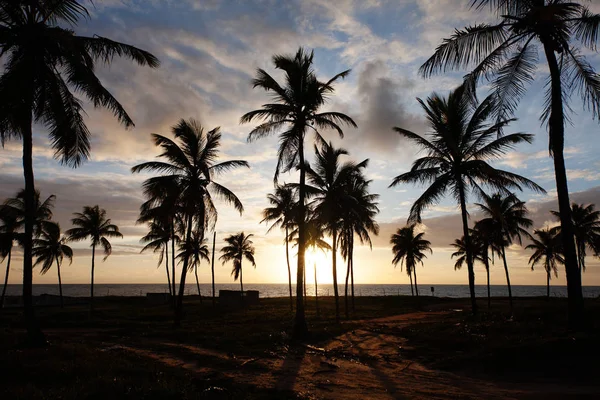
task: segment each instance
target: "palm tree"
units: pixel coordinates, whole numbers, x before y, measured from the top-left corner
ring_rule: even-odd
[[[72,263],[73,255],[73,250],[66,243],[66,238],[61,235],[60,227],[58,223],[48,223],[41,233],[40,237],[33,240],[33,246],[32,255],[37,258],[34,266],[41,264],[40,274],[45,274],[56,261],[58,278],[61,308],[64,307],[63,299],[62,284],[60,269],[62,263],[65,257]]]
[[[162,152],[159,156],[167,161],[153,161],[142,163],[132,168],[133,173],[152,171],[161,173],[161,175],[149,178],[143,184],[144,194],[149,198],[148,203],[158,205],[169,199],[181,215],[183,242],[187,244],[192,240],[194,225],[202,240],[207,229],[216,223],[217,212],[212,200],[211,192],[223,199],[242,214],[244,206],[233,192],[216,182],[214,178],[224,172],[239,167],[250,167],[246,161],[234,160],[217,163],[221,137],[219,128],[206,132],[200,124],[192,119],[186,120],[182,119],[172,129],[175,140],[158,134],[151,134],[155,145],[161,147]],[[186,277],[190,259],[184,256],[175,314],[175,325],[179,325],[181,320]]]
[[[577,43],[595,51],[600,17],[578,1],[549,0],[524,1],[520,0],[471,0],[471,5],[479,9],[489,6],[501,20],[496,25],[480,24],[456,31],[437,48],[433,56],[424,63],[420,70],[423,76],[456,69],[474,69],[464,78],[474,95],[476,84],[483,79],[490,79],[494,95],[498,100],[494,110],[498,119],[502,120],[512,115],[526,91],[526,85],[534,80],[538,62],[538,46],[543,49],[549,72],[545,104],[543,108],[542,119],[548,121],[550,154],[553,158],[565,256],[568,288],[570,323],[574,327],[580,325],[583,320],[583,300],[580,275],[577,270],[577,261],[564,155],[565,108],[569,109],[568,101],[574,92],[580,93],[584,105],[597,119],[600,115],[600,77],[579,49]]]
[[[84,206],[82,213],[74,213],[74,217],[71,221],[74,227],[65,232],[69,241],[81,241],[89,238],[91,242],[92,253],[91,272],[90,299],[90,312],[93,312],[94,290],[95,254],[96,247],[101,246],[105,255],[103,262],[109,257],[112,252],[112,247],[109,238],[122,238],[123,236],[116,225],[112,224],[111,219],[107,218],[106,210],[101,208],[97,205],[93,206]]]
[[[474,228],[469,231],[471,240],[470,245],[471,246],[470,253],[473,258],[473,262],[478,261],[482,263],[486,267],[487,283],[488,307],[489,309],[491,301],[490,291],[489,268],[489,258],[487,254],[487,247],[483,245],[483,241],[481,239],[480,232]],[[451,259],[456,258],[454,269],[459,271],[467,262],[467,258],[469,253],[467,250],[467,246],[464,236],[450,244],[455,250],[451,255]]]
[[[19,225],[18,215],[10,207],[0,206],[0,261],[7,260],[5,278],[2,293],[0,300],[0,308],[3,308],[8,281],[11,263],[14,241],[20,239],[20,234],[18,233]]]
[[[479,105],[473,102],[464,84],[451,92],[446,99],[434,93],[426,101],[418,100],[425,112],[432,131],[424,137],[396,126],[394,130],[426,151],[427,155],[414,161],[411,170],[396,177],[390,187],[403,183],[430,183],[430,185],[412,206],[408,220],[412,222],[421,222],[421,213],[430,206],[437,203],[446,192],[451,192],[459,202],[462,218],[463,232],[467,249],[467,262],[472,310],[476,314],[475,283],[467,214],[467,195],[471,189],[478,195],[482,192],[481,185],[486,186],[502,191],[513,189],[521,190],[523,186],[539,192],[545,192],[542,188],[530,180],[514,173],[497,169],[488,164],[488,160],[499,157],[520,143],[530,143],[533,135],[517,133],[497,137],[498,131],[508,125],[512,120],[508,119],[493,123],[488,121],[495,107],[495,96],[489,96]]]
[[[600,240],[600,211],[595,210],[595,205],[591,204],[587,205],[574,203],[572,205],[572,215],[576,248],[577,252],[577,257],[580,274],[585,271],[585,259],[588,248],[594,251],[596,245]],[[560,218],[560,213],[556,211],[550,211],[555,216]],[[559,226],[559,231],[563,230]]]
[[[296,336],[304,336],[308,331],[305,317],[303,295],[305,259],[305,225],[306,217],[305,200],[306,196],[305,183],[305,158],[304,139],[309,129],[313,130],[318,141],[324,142],[318,129],[334,129],[341,137],[344,133],[339,125],[344,124],[356,127],[355,122],[345,114],[337,112],[319,112],[334,91],[334,83],[348,75],[350,70],[343,71],[325,82],[319,81],[313,69],[313,52],[308,53],[301,47],[295,55],[274,55],[273,60],[275,68],[284,72],[286,84],[282,86],[268,73],[262,69],[257,69],[257,75],[253,82],[254,87],[261,88],[273,94],[273,102],[265,105],[260,109],[249,112],[241,117],[241,123],[249,123],[255,120],[263,121],[250,132],[248,140],[253,141],[279,132],[278,160],[274,178],[276,182],[279,175],[295,168],[299,168],[299,208],[298,212],[299,238],[297,277],[297,303],[294,332]]]
[[[222,256],[219,258],[224,266],[228,262],[233,261],[232,275],[235,282],[239,277],[240,282],[242,301],[244,297],[242,262],[245,257],[256,269],[256,264],[254,259],[255,249],[251,240],[252,234],[246,235],[242,232],[231,235],[225,238],[226,246],[221,249]]]
[[[494,224],[489,221],[478,221],[474,224],[474,228],[470,231],[472,236],[475,249],[474,255],[474,259],[483,263],[486,270],[488,307],[491,308],[490,277],[490,254],[492,258],[493,263],[493,254],[499,252],[496,244],[499,241],[496,238],[498,234]]]
[[[339,235],[346,206],[354,200],[348,190],[353,180],[360,176],[361,172],[368,164],[368,159],[358,164],[350,162],[340,164],[340,157],[349,153],[343,148],[335,149],[331,143],[324,143],[320,149],[315,146],[316,161],[313,168],[307,165],[307,175],[310,186],[309,191],[314,198],[311,203],[314,210],[314,217],[323,227],[326,233],[332,237],[332,259],[333,283],[336,311],[336,320],[339,320],[339,298],[337,280],[337,247],[339,239]]]
[[[140,239],[141,243],[145,244],[140,253],[151,250],[155,253],[159,253],[158,268],[162,263],[165,259],[165,264],[168,284],[170,295],[173,296],[174,292],[172,291],[169,270],[169,255],[168,251],[171,234],[168,223],[155,219],[148,224],[149,230],[147,234]]]
[[[526,228],[530,228],[533,224],[532,220],[526,217],[528,212],[525,202],[521,201],[513,194],[509,194],[504,196],[498,192],[490,196],[482,192],[481,196],[485,202],[476,204],[481,211],[486,217],[480,220],[480,224],[488,225],[495,233],[493,236],[495,243],[494,244],[502,258],[506,276],[511,312],[513,308],[512,294],[509,274],[505,251],[506,247],[512,244],[515,239],[522,245],[522,235],[528,235]]]
[[[26,320],[29,344],[43,344],[45,339],[35,320],[32,299],[32,250],[35,188],[33,166],[33,138],[32,127],[34,123],[41,124],[47,129],[52,147],[61,163],[75,168],[88,158],[90,151],[90,133],[85,123],[82,102],[72,93],[73,89],[85,96],[94,106],[108,108],[126,128],[133,126],[133,122],[122,106],[101,83],[95,73],[96,61],[109,65],[115,56],[128,58],[140,65],[158,67],[159,62],[152,54],[128,45],[95,35],[90,37],[76,35],[73,29],[81,18],[86,19],[90,16],[85,6],[75,0],[0,0],[0,26],[3,33],[0,39],[0,53],[4,55],[5,65],[0,81],[0,96],[2,103],[0,110],[0,142],[15,138],[23,140],[23,166],[25,186],[25,221],[23,241],[24,260],[23,287],[24,315]]]
[[[191,240],[183,243],[180,246],[180,252],[177,256],[180,260],[184,260],[187,258],[189,261],[188,267],[190,270],[194,270],[200,303],[202,303],[202,299],[199,282],[198,274],[197,270],[203,259],[204,260],[210,263],[209,252],[207,241],[199,231],[193,231]]]
[[[419,297],[417,279],[416,268],[419,263],[423,264],[423,259],[427,258],[425,252],[428,251],[432,254],[431,244],[428,240],[424,239],[424,231],[415,235],[415,223],[399,229],[392,235],[390,243],[393,245],[392,251],[394,256],[392,261],[395,267],[400,262],[402,267],[406,263],[406,269],[408,274],[411,279],[411,292],[412,290],[412,280],[411,271],[414,276],[414,284],[416,296]]]
[[[271,206],[263,210],[263,218],[262,222],[272,223],[267,232],[268,234],[274,227],[279,227],[285,231],[286,260],[287,262],[290,302],[290,308],[293,312],[293,299],[291,273],[289,254],[289,230],[295,226],[295,217],[294,213],[297,208],[298,203],[295,192],[291,185],[275,185],[275,192],[266,196]]]
[[[40,190],[35,190],[34,195],[33,207],[34,211],[33,228],[33,237],[38,237],[42,234],[49,224],[54,224],[50,221],[53,215],[54,203],[56,199],[56,195],[49,195],[42,203],[41,198]],[[17,216],[18,226],[19,229],[24,230],[26,218],[26,201],[25,190],[21,189],[14,198],[10,198],[5,201],[4,207],[10,210],[9,212]]]
[[[526,249],[534,251],[529,260],[529,265],[530,263],[533,271],[534,266],[542,262],[546,272],[547,282],[547,297],[550,298],[550,285],[551,273],[554,272],[555,276],[558,277],[558,273],[557,264],[564,264],[565,260],[562,254],[562,243],[556,229],[550,228],[545,229],[539,229],[534,231],[534,235],[538,238],[530,236],[530,240],[534,243],[527,245]]]

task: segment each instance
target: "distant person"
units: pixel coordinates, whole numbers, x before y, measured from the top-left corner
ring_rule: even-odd
[[[435,287],[431,286],[431,291],[433,297],[434,295],[434,288]]]

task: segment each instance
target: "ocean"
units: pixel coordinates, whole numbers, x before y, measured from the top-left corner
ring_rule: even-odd
[[[95,284],[94,289],[95,296],[144,296],[148,293],[168,293],[168,288],[166,284]],[[411,295],[410,285],[400,284],[355,284],[355,296],[374,296]],[[469,297],[469,290],[468,285],[419,285],[419,294],[424,295],[432,295],[431,287],[435,288],[433,295],[439,297],[460,298]],[[254,284],[250,283],[244,285],[244,290],[259,290],[261,298],[284,297],[289,296],[288,284]],[[533,297],[546,295],[546,286],[534,286],[516,285],[511,288],[514,297]],[[89,297],[90,287],[86,284],[64,284],[63,289],[64,296],[79,297]],[[33,284],[33,295],[50,294],[59,295],[58,285],[40,284]],[[583,286],[583,293],[585,297],[600,297],[600,286]],[[567,286],[550,286],[550,294],[554,297],[567,297]],[[500,285],[491,285],[491,296],[508,296],[507,286]],[[318,296],[333,296],[333,285],[329,284],[318,285]],[[13,284],[7,286],[7,296],[18,296],[22,294],[22,285]],[[219,290],[239,290],[239,284],[216,284],[217,296]],[[476,296],[481,297],[487,297],[486,285],[476,285]],[[210,284],[201,284],[200,288],[203,296],[210,296],[212,289]],[[186,294],[197,295],[197,289],[195,283],[191,283],[186,286]],[[315,296],[314,285],[308,284],[306,290],[308,296]],[[344,294],[344,285],[339,285],[339,293]],[[292,285],[294,294],[296,285]]]

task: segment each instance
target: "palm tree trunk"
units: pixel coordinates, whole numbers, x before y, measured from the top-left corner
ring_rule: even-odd
[[[349,284],[351,263],[350,259],[350,255],[348,253],[347,262],[347,271],[345,281],[345,316],[347,320],[349,317],[348,296],[348,290]]]
[[[353,235],[350,240],[350,250],[349,254],[350,258],[350,264],[351,284],[352,305],[352,311],[355,312],[355,297],[354,284],[353,263],[353,244],[354,242]]]
[[[199,282],[197,270],[197,265],[195,265],[194,269],[196,282],[197,286],[198,293],[200,300],[200,304],[202,304],[202,297]]]
[[[241,293],[241,297],[242,305],[244,302],[244,297],[243,280],[243,272],[242,265],[242,261],[240,258],[240,277]]]
[[[165,253],[166,271],[168,283],[169,293],[171,297],[173,296],[173,292],[172,292],[170,275],[169,270],[169,263],[168,244],[168,240],[166,244],[165,242]]]
[[[581,328],[584,322],[584,307],[580,275],[577,266],[577,260],[574,239],[574,232],[564,157],[564,118],[562,92],[561,74],[554,51],[549,43],[543,43],[551,77],[551,111],[549,122],[550,147],[553,157],[561,226],[561,232],[567,280],[569,316],[570,328],[577,329]]]
[[[471,239],[469,234],[467,214],[464,186],[462,181],[462,177],[458,176],[457,178],[459,193],[464,238],[465,242],[467,261],[470,296],[473,315],[477,313],[477,306],[475,294],[475,277],[473,265],[473,256],[471,252]]]
[[[286,226],[285,232],[286,234],[285,242],[286,246],[286,257],[288,272],[289,291],[290,301],[290,309],[293,313],[293,296],[292,287],[291,274],[291,270],[289,256],[289,245],[288,238],[289,234],[288,231],[289,229],[287,225]]]
[[[215,305],[215,279],[214,268],[215,256],[216,236],[216,230],[213,234],[213,242],[212,255],[211,266],[212,286],[212,302],[213,308]]]
[[[505,248],[503,245],[501,248],[501,253],[502,255],[504,268],[507,282],[508,291],[509,297],[509,301],[511,313],[512,313],[513,309],[513,304],[512,293],[509,274],[506,258],[505,253]]]
[[[320,312],[318,300],[318,287],[317,276],[316,261],[314,264],[314,270],[315,288],[315,293],[316,309],[316,313],[318,317],[320,314]]]
[[[188,266],[189,264],[189,257],[187,254],[184,258],[183,266],[181,272],[181,277],[178,296],[177,297],[177,304],[175,310],[175,317],[174,324],[177,328],[181,323],[183,305],[183,301],[185,290],[185,284]],[[186,228],[187,228],[186,236],[184,239],[187,244],[190,239],[191,241],[193,219],[193,215],[189,213],[187,224]],[[202,237],[198,240],[202,241]]]
[[[307,294],[306,281],[307,283],[306,274],[306,268],[304,271],[304,283],[303,287],[304,301],[305,307],[306,305],[307,298]]]
[[[35,214],[35,188],[32,153],[33,151],[32,122],[31,107],[25,107],[27,110],[23,116],[22,134],[23,146],[23,166],[25,186],[25,222],[23,242],[23,293],[24,315],[27,334],[27,344],[33,346],[42,345],[46,343],[45,337],[40,328],[36,319],[33,303],[32,283],[33,275],[32,245]]]
[[[173,303],[173,307],[176,308],[177,306],[177,302],[176,279],[176,266],[175,259],[176,261],[175,244],[175,222],[173,218],[171,228],[171,234],[172,238],[171,243],[171,248],[172,266],[171,264],[172,272],[172,283]]]
[[[12,249],[10,249],[8,253],[6,269],[4,284],[2,294],[0,300],[0,308],[3,308],[7,286],[9,276],[11,260]]]
[[[308,329],[306,321],[303,295],[305,260],[305,181],[304,148],[304,132],[302,132],[299,142],[298,149],[300,174],[299,191],[299,205],[298,228],[298,243],[296,295],[296,312],[294,326],[294,336],[298,338],[304,338],[308,332]]]
[[[416,267],[416,266],[413,266],[414,282],[415,290],[417,299],[419,296],[417,280]]]
[[[93,313],[94,290],[94,280],[95,260],[95,244],[93,244],[92,247],[92,257],[91,272],[91,276],[90,297],[90,314]]]
[[[332,259],[333,281],[334,291],[335,303],[336,317],[336,321],[339,321],[339,297],[337,281],[337,264],[336,262],[337,248],[336,244],[337,240],[337,232],[334,228],[333,233],[332,242]]]
[[[487,291],[488,305],[488,309],[492,308],[491,307],[491,303],[490,286],[490,278],[489,265],[489,261],[487,261],[487,252],[485,255],[486,259],[485,264],[487,279]]]
[[[551,272],[547,271],[547,297],[548,301],[550,297],[550,273]]]
[[[411,295],[412,296],[414,297],[413,282],[412,275],[412,271],[408,273],[410,279]]]
[[[62,288],[62,284],[60,268],[60,263],[58,257],[56,257],[57,269],[58,277],[59,289],[60,303],[61,309],[64,308],[63,295]]]

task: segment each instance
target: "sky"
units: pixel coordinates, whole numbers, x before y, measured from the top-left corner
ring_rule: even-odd
[[[57,195],[54,217],[64,230],[70,228],[70,217],[85,205],[100,205],[120,228],[125,238],[113,240],[113,255],[96,267],[96,283],[161,283],[166,281],[164,267],[157,268],[157,255],[141,253],[139,240],[147,228],[135,223],[143,198],[140,184],[149,175],[131,175],[130,168],[159,154],[149,138],[151,133],[170,135],[170,128],[182,118],[196,118],[208,130],[220,125],[223,135],[221,160],[240,159],[250,162],[251,168],[232,171],[220,177],[220,182],[235,192],[246,207],[243,215],[218,201],[217,250],[223,245],[223,237],[241,231],[254,234],[257,268],[244,268],[244,283],[287,283],[283,235],[277,229],[267,234],[268,225],[260,224],[262,210],[268,205],[266,196],[273,188],[273,176],[276,163],[277,138],[250,143],[245,140],[253,125],[239,125],[240,116],[268,101],[268,95],[250,84],[257,68],[263,68],[280,78],[270,62],[273,54],[292,54],[301,46],[315,51],[315,69],[322,80],[346,69],[353,69],[349,77],[338,84],[326,108],[347,113],[358,123],[358,129],[347,128],[343,140],[328,131],[324,136],[350,152],[347,160],[371,160],[366,175],[372,180],[371,191],[380,195],[379,236],[373,238],[373,247],[359,245],[355,251],[355,274],[357,283],[409,283],[405,272],[393,267],[389,239],[394,231],[405,225],[411,204],[425,188],[411,185],[387,188],[395,176],[407,171],[419,154],[418,149],[390,130],[395,125],[425,134],[427,128],[416,98],[425,98],[434,91],[445,95],[460,83],[460,72],[424,80],[417,70],[442,40],[456,28],[492,19],[490,12],[469,10],[467,1],[451,0],[236,0],[96,0],[89,20],[74,28],[78,34],[104,36],[149,50],[161,60],[161,68],[154,70],[137,66],[125,60],[116,60],[111,66],[99,66],[97,73],[105,85],[125,107],[137,126],[126,131],[108,111],[86,106],[86,121],[92,134],[92,157],[85,165],[73,170],[56,162],[43,126],[34,128],[34,164],[37,186],[44,196]],[[536,135],[533,144],[520,146],[493,164],[533,179],[548,191],[543,195],[525,191],[518,196],[526,201],[536,228],[555,223],[548,210],[557,209],[552,162],[548,155],[547,132],[539,119],[547,70],[541,60],[535,80],[521,103],[509,132],[526,132]],[[565,153],[572,201],[600,204],[600,128],[575,95],[572,100],[571,124],[567,126]],[[420,284],[467,284],[467,268],[455,272],[449,243],[463,234],[456,204],[449,197],[425,213],[423,229],[433,245],[433,253],[418,270]],[[23,186],[20,142],[9,142],[0,152],[0,200],[13,195]],[[531,271],[528,252],[514,244],[507,252],[512,284],[546,284],[543,268]],[[91,252],[86,243],[73,244],[75,255],[73,263],[62,268],[63,283],[89,283]],[[583,285],[600,285],[600,262],[589,257]],[[316,256],[320,283],[331,282],[331,254]],[[216,282],[232,283],[231,266],[216,264]],[[22,278],[21,256],[15,255],[9,283],[19,283]],[[491,284],[505,284],[504,270],[499,262],[491,267]],[[44,275],[34,274],[34,283],[56,283],[55,269]],[[201,282],[210,282],[210,267],[205,263],[199,271]],[[477,284],[485,284],[485,269],[478,265],[475,270]],[[589,62],[600,71],[600,55],[588,52]],[[478,218],[473,196],[468,199],[472,222]],[[553,284],[566,284],[563,267]],[[294,175],[283,175],[281,181],[294,181]],[[594,12],[600,12],[600,6],[591,3]]]

